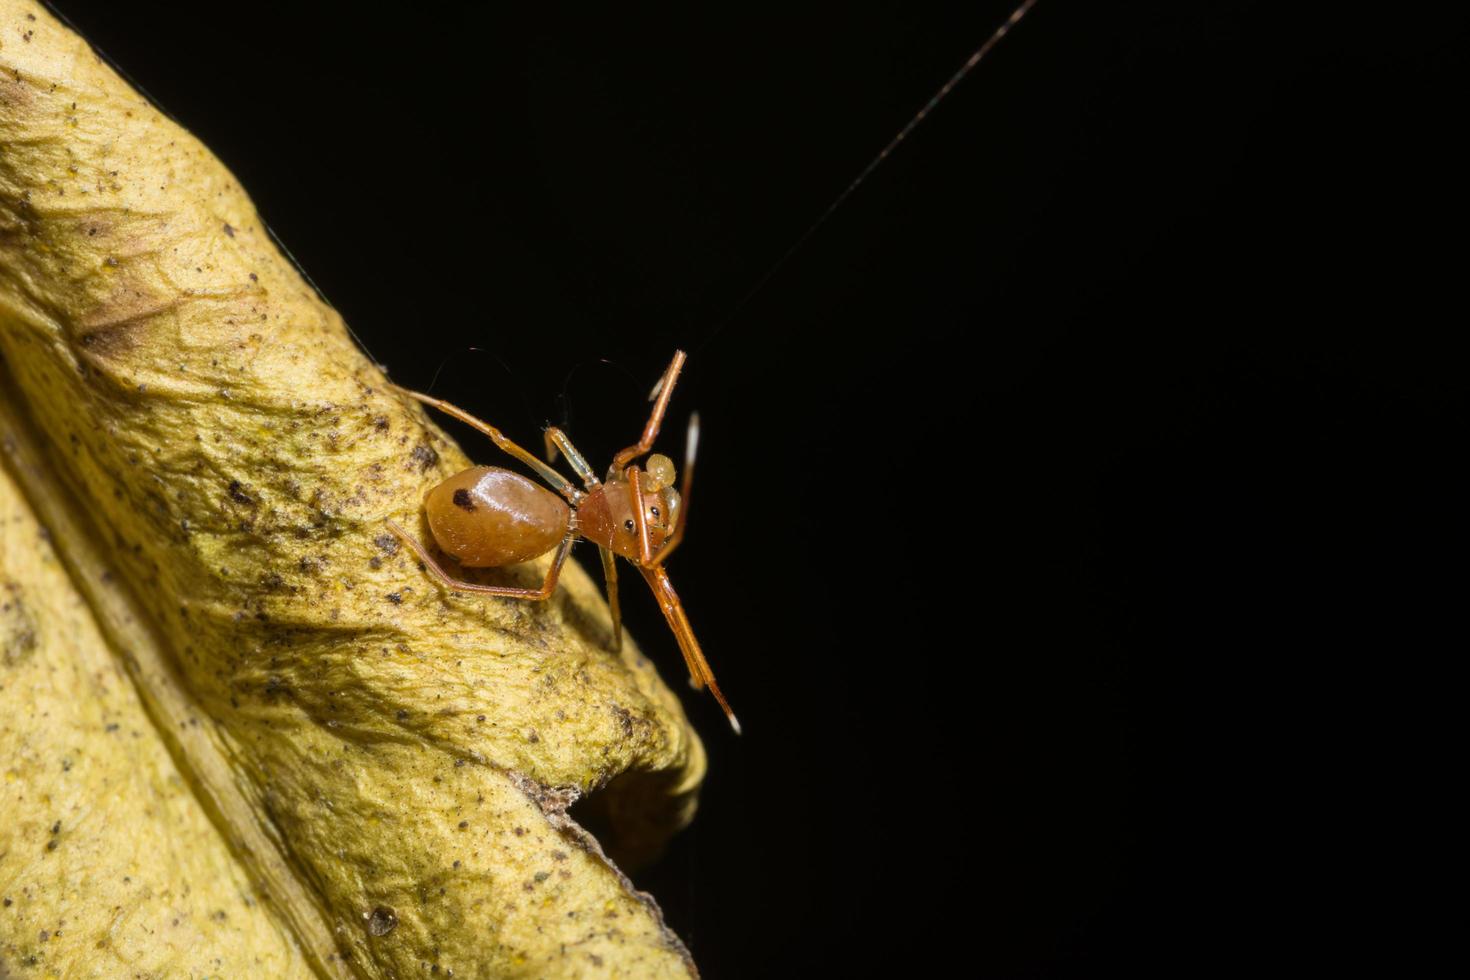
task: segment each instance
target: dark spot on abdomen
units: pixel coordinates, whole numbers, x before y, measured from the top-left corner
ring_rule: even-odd
[[[476,508],[467,490],[463,488],[454,491],[452,498],[454,505],[468,512],[473,512]]]

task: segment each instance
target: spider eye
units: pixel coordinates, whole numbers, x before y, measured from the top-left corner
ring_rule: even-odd
[[[631,519],[629,519],[624,522],[624,526],[626,530],[630,532],[634,531],[635,527],[635,522]]]
[[[652,517],[657,518],[661,517],[659,508],[656,506],[651,506],[650,509],[650,513]]]

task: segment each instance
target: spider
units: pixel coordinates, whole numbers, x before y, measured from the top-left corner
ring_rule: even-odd
[[[636,566],[652,590],[678,642],[696,690],[708,686],[737,734],[741,725],[718,686],[663,564],[684,538],[699,429],[697,413],[690,417],[681,489],[675,490],[676,470],[668,456],[653,454],[642,469],[635,462],[651,452],[687,354],[678,350],[654,390],[654,405],[639,440],[616,454],[603,481],[560,428],[550,427],[545,434],[548,459],[554,460],[557,449],[565,456],[586,489],[578,489],[551,465],[515,443],[491,425],[440,399],[394,385],[397,391],[463,421],[487,436],[496,446],[535,470],[556,493],[515,472],[492,466],[474,466],[452,476],[430,489],[423,506],[436,545],[465,568],[499,567],[523,562],[555,550],[553,561],[540,588],[471,584],[452,578],[421,543],[390,519],[387,524],[447,588],[458,591],[543,602],[554,593],[563,563],[577,537],[596,543],[601,555],[613,625],[613,649],[621,649],[621,625],[616,558],[620,556]]]

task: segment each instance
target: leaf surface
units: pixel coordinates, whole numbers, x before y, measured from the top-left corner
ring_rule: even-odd
[[[676,699],[632,644],[612,654],[608,613],[594,583],[570,564],[553,601],[533,603],[446,593],[385,530],[385,518],[425,535],[420,506],[426,490],[470,462],[415,405],[395,395],[328,308],[279,253],[235,178],[198,142],[158,112],[35,3],[0,0],[0,424],[6,449],[4,574],[24,598],[0,672],[0,762],[7,819],[0,827],[0,891],[26,900],[0,910],[0,966],[86,975],[125,949],[144,973],[406,976],[436,965],[456,976],[689,975],[694,964],[656,910],[565,812],[572,801],[593,793],[615,853],[646,856],[691,818],[705,756]],[[485,577],[489,581],[539,582],[546,559]],[[123,902],[119,883],[137,863],[151,897]],[[385,187],[413,180],[410,159],[385,165]],[[54,810],[72,836],[45,854]],[[69,752],[87,767],[51,772]]]

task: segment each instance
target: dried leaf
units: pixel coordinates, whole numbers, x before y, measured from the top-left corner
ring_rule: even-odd
[[[412,404],[394,395],[327,308],[278,252],[237,182],[207,150],[126,86],[85,45],[32,2],[0,0],[0,428],[8,469],[0,484],[5,549],[0,588],[17,597],[0,617],[0,755],[6,816],[0,838],[0,969],[107,975],[120,969],[176,974],[410,976],[433,964],[458,976],[687,975],[694,965],[656,911],[565,812],[574,799],[592,793],[614,852],[644,858],[691,818],[705,756],[678,703],[633,645],[611,654],[608,611],[587,576],[569,567],[555,600],[537,604],[445,593],[385,531],[387,517],[420,531],[424,491],[470,461]],[[489,575],[537,582],[545,562]]]

